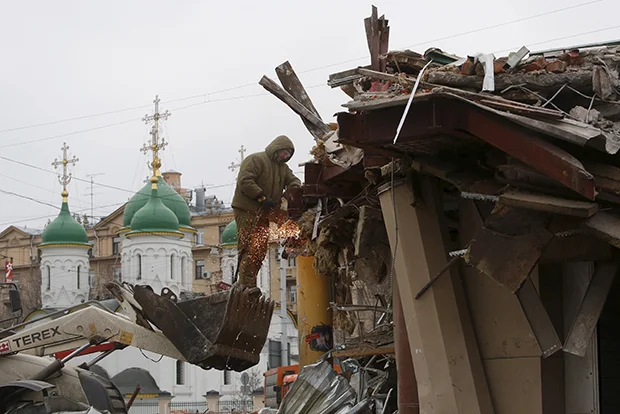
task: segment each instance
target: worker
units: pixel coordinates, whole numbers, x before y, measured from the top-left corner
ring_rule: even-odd
[[[266,147],[264,151],[251,154],[242,161],[237,179],[232,205],[237,226],[238,268],[238,283],[247,287],[256,287],[257,276],[268,249],[270,221],[281,225],[286,219],[286,213],[281,208],[281,203],[284,191],[290,187],[302,185],[300,181],[286,163],[291,159],[295,150],[293,143],[287,136],[282,135],[277,137]]]

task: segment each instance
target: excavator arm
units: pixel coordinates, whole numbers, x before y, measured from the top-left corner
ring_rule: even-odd
[[[126,284],[111,283],[107,287],[121,304],[122,314],[92,305],[61,316],[54,319],[47,317],[34,321],[29,321],[13,328],[11,334],[0,339],[0,356],[23,352],[39,356],[61,354],[78,349],[83,353],[88,353],[88,348],[95,349],[103,343],[134,347],[187,362],[208,369],[243,371],[257,364],[266,339],[275,303],[241,286],[235,286],[227,291],[180,302],[175,295],[165,287],[159,296],[148,286],[133,286]]]
[[[133,322],[127,317],[118,313],[114,313],[95,307],[88,307],[55,319],[43,321],[33,326],[28,327],[0,341],[0,355],[9,354],[19,352],[25,352],[39,356],[49,355],[78,348],[86,344],[96,345],[106,342],[112,342],[135,347],[155,353],[181,360],[186,359],[162,332],[148,329]]]

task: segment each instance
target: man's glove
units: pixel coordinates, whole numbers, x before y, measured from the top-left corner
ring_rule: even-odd
[[[257,201],[258,201],[261,207],[264,211],[268,211],[276,206],[276,203],[271,199],[270,198],[263,195],[259,197]]]

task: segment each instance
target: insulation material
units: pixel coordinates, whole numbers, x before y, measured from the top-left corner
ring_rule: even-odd
[[[356,393],[344,377],[337,374],[326,360],[318,364],[308,365],[302,369],[292,387],[285,397],[279,409],[279,414],[344,414],[350,411],[356,401]]]

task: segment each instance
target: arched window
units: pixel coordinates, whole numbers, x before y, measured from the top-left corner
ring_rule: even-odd
[[[186,262],[186,257],[182,257],[181,260],[181,277],[180,277],[182,284],[187,279],[185,274]]]
[[[142,279],[142,258],[141,254],[137,254],[137,279]]]
[[[174,264],[174,255],[173,253],[170,257],[170,277],[173,281],[175,279]]]
[[[47,277],[47,285],[46,289],[49,290],[51,290],[51,269],[49,265],[47,267],[46,265]]]
[[[81,271],[81,267],[79,264],[77,267],[77,289],[80,289],[80,282],[81,277],[80,276]]]

